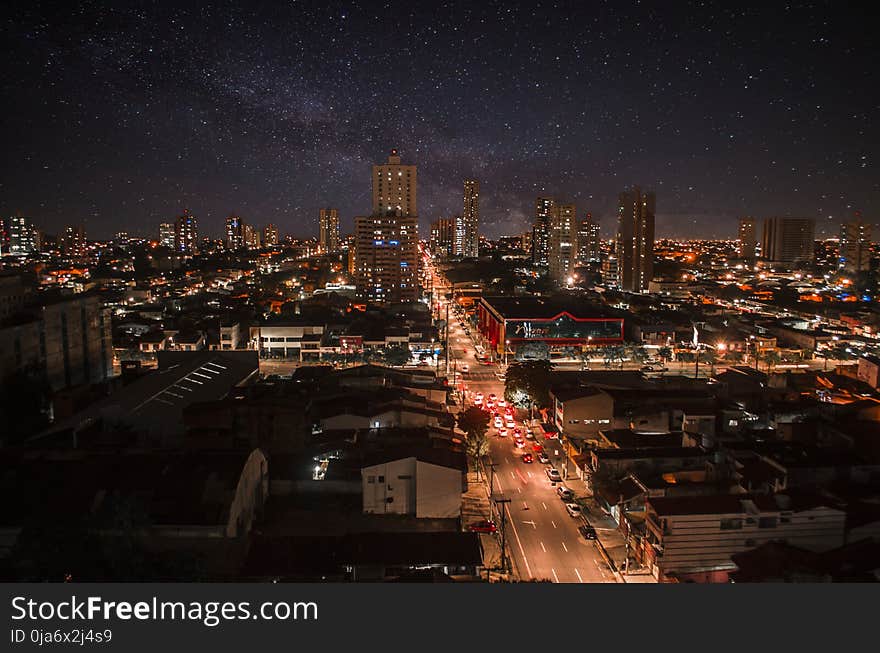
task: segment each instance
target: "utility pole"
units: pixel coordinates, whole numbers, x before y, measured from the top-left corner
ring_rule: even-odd
[[[486,467],[488,467],[490,471],[490,497],[494,491],[494,476],[496,464],[490,460],[490,462],[486,463]]]
[[[446,307],[446,320],[444,329],[445,333],[445,370],[448,377],[449,359],[449,303],[447,300]]]
[[[511,499],[507,498],[502,495],[499,495],[492,498],[501,514],[501,567],[503,572],[507,572],[508,568],[508,561],[506,553],[506,504],[510,503]]]

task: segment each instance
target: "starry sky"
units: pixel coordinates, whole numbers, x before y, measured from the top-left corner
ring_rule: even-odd
[[[657,236],[734,237],[737,217],[781,214],[816,217],[818,233],[832,233],[858,209],[868,221],[880,221],[878,51],[873,22],[852,2],[711,3],[707,2],[358,2],[82,2],[63,4],[12,1],[2,8],[0,209],[3,215],[21,212],[49,233],[84,219],[90,237],[105,238],[120,230],[156,237],[157,225],[188,207],[199,219],[201,232],[219,236],[225,215],[236,213],[258,226],[274,221],[285,235],[314,236],[319,206],[339,207],[343,232],[350,232],[353,217],[370,211],[370,168],[397,146],[405,163],[418,164],[421,224],[461,211],[463,178],[480,179],[482,230],[491,237],[527,229],[537,195],[552,195],[600,218],[604,236],[613,234],[617,192],[635,183],[657,191]]]

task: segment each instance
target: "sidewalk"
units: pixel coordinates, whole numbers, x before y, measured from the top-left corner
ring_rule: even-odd
[[[492,512],[487,492],[486,479],[475,472],[468,471],[468,490],[462,497],[462,528],[467,531],[471,523],[492,518]],[[496,569],[500,567],[501,559],[501,551],[500,544],[497,534],[479,533],[483,554],[483,566],[488,569]],[[499,574],[493,573],[494,577]]]

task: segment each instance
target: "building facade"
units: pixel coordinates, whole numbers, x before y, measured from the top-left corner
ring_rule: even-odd
[[[591,213],[587,213],[584,219],[579,223],[578,232],[578,260],[583,263],[594,263],[600,261],[600,249],[601,245],[600,236],[600,226],[598,221],[594,220]]]
[[[539,197],[536,201],[531,245],[532,263],[537,266],[549,266],[550,231],[553,218],[557,210],[556,201],[552,198],[543,198]]]
[[[655,195],[652,191],[643,193],[638,186],[620,193],[618,207],[618,226],[615,252],[618,260],[619,284],[622,290],[638,293],[645,292],[653,276],[654,239],[655,235]]]
[[[14,216],[0,220],[0,255],[25,256],[38,250],[37,243],[36,231],[29,217]]]
[[[479,203],[480,185],[478,180],[464,180],[464,204],[463,211],[459,219],[456,231],[455,255],[467,258],[476,258],[479,254]]]
[[[764,220],[763,227],[762,252],[763,258],[771,262],[785,264],[810,263],[814,257],[814,240],[815,220],[811,218],[781,217],[769,217]]]
[[[416,301],[419,295],[418,280],[418,241],[417,220],[416,216],[399,216],[386,214],[382,216],[355,217],[356,252],[355,257],[355,276],[358,295],[364,299],[378,303]]]
[[[198,236],[198,230],[196,217],[192,215],[188,209],[185,209],[183,214],[175,219],[174,244],[174,249],[179,252],[191,254],[197,252]]]
[[[159,228],[159,245],[171,249],[175,249],[175,225],[172,223],[160,223]]]
[[[749,217],[739,219],[738,238],[738,243],[740,256],[748,261],[752,261],[757,257],[758,253],[757,223],[756,219]]]
[[[229,250],[238,250],[243,248],[245,243],[245,225],[243,219],[239,216],[232,215],[226,218],[225,229],[225,247]]]
[[[577,242],[576,209],[574,205],[559,205],[553,213],[551,218],[549,240],[548,264],[550,277],[560,284],[572,285],[569,280],[573,273],[577,260]]]
[[[401,217],[418,216],[417,203],[417,170],[415,165],[403,165],[397,149],[392,149],[386,164],[375,164],[372,169],[372,211],[374,215],[380,215],[392,212]]]
[[[265,247],[273,247],[279,244],[279,234],[277,226],[270,223],[265,226],[263,230],[263,242]]]
[[[320,251],[323,253],[338,251],[340,242],[340,230],[338,209],[332,208],[322,208],[319,212],[319,241]]]
[[[432,222],[430,226],[430,238],[429,245],[433,254],[442,257],[446,257],[451,255],[456,252],[457,246],[458,227],[462,224],[461,216],[457,216],[453,218],[441,218]]]
[[[852,222],[844,223],[841,227],[839,246],[839,259],[838,268],[848,274],[858,274],[869,270],[871,259],[871,244],[872,230],[871,225],[864,223],[860,219]]]

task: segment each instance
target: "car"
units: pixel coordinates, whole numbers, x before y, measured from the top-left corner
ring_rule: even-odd
[[[552,467],[548,469],[547,468],[546,472],[549,479],[554,482],[558,482],[562,481],[561,475],[557,469]]]
[[[515,428],[515,424],[513,420],[509,418],[505,420],[505,426],[509,429],[513,429]]]
[[[549,464],[551,460],[547,457],[545,453],[542,452],[538,454],[538,461],[543,464]]]
[[[524,437],[529,440],[534,440],[534,435],[528,432],[526,433],[525,433]]]
[[[563,501],[571,501],[574,497],[574,492],[570,488],[563,486],[559,486],[557,489],[557,493]]]
[[[596,532],[593,526],[586,524],[587,525],[579,526],[578,530],[582,537],[587,540],[596,540],[597,536]]]
[[[520,439],[514,439],[514,446],[517,448],[524,448],[525,444],[524,440]]]
[[[483,402],[483,395],[481,392],[477,392],[474,396],[474,401],[475,405],[481,405]]]
[[[490,520],[482,520],[477,522],[470,524],[469,528],[471,532],[486,533],[494,533],[498,530],[494,522]]]
[[[542,446],[539,442],[535,441],[532,446],[534,451],[537,452],[541,453],[544,451]]]
[[[498,399],[497,404],[498,407],[501,408],[505,408],[507,404],[506,405],[506,401],[502,398],[503,399]]]
[[[495,428],[501,428],[504,426],[503,422],[500,417],[495,416],[494,423]]]
[[[469,373],[469,365],[467,364],[463,364],[461,367],[461,372],[462,374],[466,374]]]
[[[645,365],[641,367],[641,372],[664,372],[668,371],[668,368],[662,366],[656,365]]]
[[[492,410],[494,410],[495,406],[493,401],[489,400],[488,399],[485,403],[487,409]]]
[[[573,518],[582,517],[582,513],[580,505],[576,503],[570,502],[565,504],[566,509],[569,514]]]
[[[506,428],[505,430],[503,427],[498,429],[498,436],[503,437],[507,436],[508,433]]]
[[[494,393],[490,393],[488,398],[494,402],[497,398],[497,395]]]
[[[522,459],[523,463],[533,463],[533,456],[532,454],[527,452],[522,455]]]

